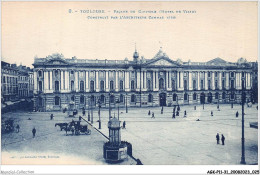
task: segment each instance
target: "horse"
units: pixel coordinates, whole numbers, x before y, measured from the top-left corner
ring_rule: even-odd
[[[67,127],[68,123],[55,123],[55,127],[58,126],[59,126],[61,131]]]

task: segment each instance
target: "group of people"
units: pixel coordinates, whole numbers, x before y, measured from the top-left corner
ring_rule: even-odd
[[[179,116],[180,108],[180,106],[178,105],[176,106],[174,105],[172,118],[175,118],[175,116]],[[187,115],[186,109],[184,112],[184,117],[188,116]],[[175,113],[175,111],[176,111],[176,112]]]
[[[222,145],[224,145],[225,139],[224,135],[222,133],[221,135],[221,139]],[[216,136],[217,144],[219,144],[220,137],[218,132]]]

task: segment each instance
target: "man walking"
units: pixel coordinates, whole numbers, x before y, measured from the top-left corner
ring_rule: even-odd
[[[222,133],[221,142],[222,140],[222,145],[224,145],[225,138],[223,134]]]
[[[211,116],[213,116],[213,111],[211,111]]]
[[[124,120],[123,125],[123,129],[127,129],[126,128],[125,125],[126,127],[126,122]]]
[[[185,109],[184,113],[184,117],[186,117],[187,113]]]
[[[218,132],[216,136],[217,144],[219,144],[220,136],[219,138],[219,134]]]
[[[152,117],[150,118],[155,118],[154,113],[153,111],[152,113]]]
[[[33,137],[34,139],[36,132],[35,126],[32,131]]]
[[[18,125],[20,124],[17,124],[16,129],[17,129],[17,133],[19,133],[20,126]]]
[[[236,117],[240,116],[239,115],[238,110],[236,113]]]

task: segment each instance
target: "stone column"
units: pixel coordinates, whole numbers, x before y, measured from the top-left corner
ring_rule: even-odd
[[[118,91],[119,87],[118,89],[119,85],[118,86],[119,82],[118,80],[119,78],[118,74],[119,74],[118,70],[117,69],[116,73],[115,84],[115,91]]]
[[[189,80],[188,85],[189,83],[188,87],[189,85],[189,90],[192,90],[193,89],[192,84],[193,84],[192,81],[192,72],[189,71],[189,78],[188,76]]]
[[[180,90],[184,90],[183,81],[183,71],[181,71],[180,74]]]
[[[197,85],[199,91],[200,89],[200,72],[197,72]]]
[[[109,75],[109,71],[106,71],[105,78],[106,79],[105,82],[105,88],[106,92],[109,92],[109,84],[108,79]]]
[[[226,72],[226,90],[230,89],[229,88],[229,72]]]
[[[153,71],[152,75],[153,81],[152,79],[153,83],[152,81],[153,90],[155,90],[155,71]]]
[[[46,71],[44,71],[44,85],[43,90],[46,94],[46,92],[48,89],[48,72]]]
[[[141,74],[140,76],[140,71],[137,71],[137,85],[136,89],[137,91],[140,87],[140,78]]]
[[[180,72],[177,71],[176,73],[177,73],[176,85],[176,89],[179,90],[180,88]]]
[[[130,71],[126,71],[125,74],[125,89],[126,91],[130,91],[130,87],[129,84],[130,86],[129,72]]]
[[[212,85],[211,88],[212,86],[212,90],[215,90],[215,72],[212,72]]]
[[[95,74],[96,90],[96,92],[99,92],[99,71],[96,71]]]
[[[89,72],[87,71],[85,71],[85,83],[86,89],[85,87],[87,93],[88,91],[89,93]]]
[[[38,88],[38,84],[37,77],[37,73],[38,72],[34,71],[34,92],[36,95]]]
[[[75,78],[74,76],[75,80],[75,84],[74,82],[75,87],[75,91],[78,92],[79,91],[78,86],[78,71],[75,70],[74,75],[75,73]]]
[[[53,81],[52,77],[53,71],[50,71],[50,90],[54,90],[53,89],[52,83]]]
[[[207,76],[208,78],[208,72],[205,72],[204,76],[204,80],[205,84],[204,82],[205,86],[205,90],[208,90],[208,81]]]
[[[157,71],[155,71],[155,74],[156,86],[155,90],[158,91],[159,89],[159,74],[158,76],[159,72]]]
[[[69,72],[67,69],[65,72],[65,89],[68,93],[69,89],[69,79],[70,81],[69,76]]]
[[[222,78],[222,72],[219,72],[218,83],[219,89],[222,90],[222,81],[221,76]]]
[[[61,70],[61,90],[65,89],[64,88],[64,72],[65,71]]]
[[[144,87],[143,85],[144,89],[142,90],[146,91],[147,89],[147,84],[146,86],[147,82],[147,73],[148,72],[144,71],[144,79],[143,83]]]

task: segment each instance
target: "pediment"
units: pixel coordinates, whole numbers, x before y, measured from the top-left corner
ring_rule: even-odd
[[[45,64],[51,65],[49,64],[54,65],[67,65],[69,64],[65,61],[61,59],[50,59],[52,60],[48,60]]]
[[[162,58],[155,60],[147,64],[147,66],[167,66],[165,67],[172,66],[178,66],[178,64],[168,58]]]

